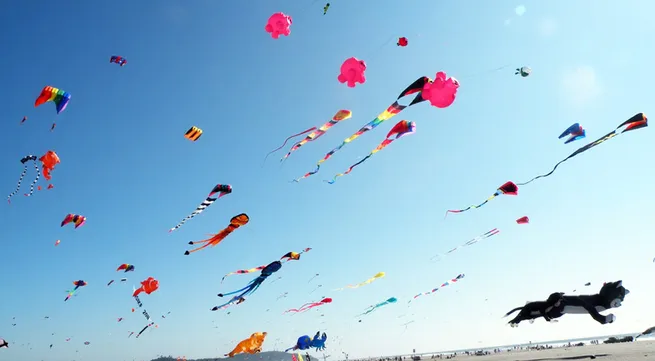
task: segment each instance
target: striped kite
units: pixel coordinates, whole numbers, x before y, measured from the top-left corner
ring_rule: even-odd
[[[195,142],[196,141],[200,138],[203,132],[202,129],[199,128],[195,126],[192,126],[185,134],[185,138]]]
[[[330,184],[334,184],[337,178],[349,174],[355,167],[364,162],[371,157],[376,153],[383,149],[394,141],[406,135],[412,134],[416,131],[416,126],[415,122],[404,120],[399,121],[388,133],[385,140],[381,143],[372,151],[365,157],[359,161],[348,168],[344,173],[340,173],[335,175],[333,179],[329,181],[324,181]]]
[[[211,237],[211,238],[204,240],[195,242],[191,241],[189,243],[190,245],[197,244],[204,244],[197,248],[190,250],[185,251],[184,255],[189,255],[189,254],[210,246],[215,246],[221,242],[221,241],[235,230],[241,226],[246,225],[249,221],[249,216],[245,212],[231,218],[230,224],[227,227]]]
[[[51,86],[47,86],[42,89],[40,94],[37,98],[34,106],[37,107],[47,102],[51,101],[55,103],[56,107],[57,114],[58,114],[65,110],[72,96],[69,93],[57,88]],[[54,121],[51,127],[51,132],[56,127],[56,123]]]
[[[618,126],[617,128],[600,138],[578,149],[570,155],[556,164],[551,171],[543,175],[539,175],[524,183],[517,183],[518,186],[526,185],[537,179],[547,177],[554,173],[558,166],[568,160],[618,135],[626,132],[643,128],[648,126],[647,122],[648,120],[644,113],[638,113]]]
[[[282,161],[286,160],[292,153],[308,142],[313,141],[325,134],[327,130],[328,130],[335,125],[340,121],[350,119],[353,113],[349,110],[340,110],[333,116],[332,120],[331,120],[324,124],[315,131],[306,136],[306,138],[292,146],[292,147],[289,151],[281,160]]]
[[[232,187],[229,185],[217,184],[212,190],[204,201],[197,207],[195,211],[182,220],[179,224],[169,230],[171,232],[179,228],[187,221],[203,211],[219,198],[232,192]],[[212,197],[217,193],[219,193],[218,197],[214,198]]]
[[[508,181],[499,187],[495,193],[479,205],[473,205],[463,209],[455,210],[448,210],[446,213],[446,217],[448,213],[462,213],[474,208],[480,208],[491,200],[500,195],[518,196],[518,187],[514,182]]]
[[[455,283],[464,278],[466,276],[463,274],[459,274],[458,276],[454,278],[449,281],[444,282],[441,286],[435,288],[429,291],[420,293],[414,296],[413,299],[415,299],[419,297],[424,295],[428,295],[434,293],[440,289],[445,287],[453,283]],[[409,300],[408,303],[412,303],[412,300]]]
[[[342,144],[332,150],[325,155],[324,158],[317,162],[315,170],[307,173],[303,176],[293,181],[297,182],[310,176],[317,173],[320,169],[321,164],[331,158],[333,154],[337,152],[347,144],[353,141],[363,134],[372,130],[385,121],[396,115],[406,108],[424,101],[426,100],[422,97],[422,93],[424,86],[432,81],[430,78],[424,76],[418,79],[401,92],[396,101],[383,112],[378,115],[375,119],[365,125],[359,130],[348,138],[343,141]],[[413,94],[416,94],[411,102],[407,105],[398,104],[400,99]]]

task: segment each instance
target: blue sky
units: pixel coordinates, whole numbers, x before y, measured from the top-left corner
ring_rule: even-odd
[[[521,188],[518,197],[499,197],[480,209],[443,218],[444,211],[482,201],[506,180],[523,181],[546,171],[584,142],[563,145],[556,136],[575,121],[587,128],[587,141],[596,139],[651,103],[650,86],[654,79],[648,46],[655,28],[648,15],[654,10],[652,2],[540,1],[518,2],[334,0],[326,17],[319,1],[161,1],[155,2],[13,3],[0,14],[0,81],[3,85],[0,189],[13,190],[21,170],[20,157],[56,150],[62,161],[53,174],[54,189],[28,198],[16,195],[11,205],[0,207],[0,264],[5,290],[0,309],[0,336],[13,343],[1,351],[7,359],[147,360],[160,354],[195,358],[220,356],[255,331],[269,332],[264,350],[289,348],[299,336],[324,329],[329,335],[327,354],[359,356],[421,352],[640,331],[655,321],[647,316],[652,303],[652,260],[655,250],[650,235],[653,172],[647,154],[650,128],[622,135],[562,165],[554,175]],[[511,330],[500,317],[512,308],[557,291],[597,291],[602,282],[620,279],[631,292],[612,325],[599,325],[587,316],[565,316],[557,325],[539,321]],[[446,110],[418,104],[344,148],[324,165],[320,173],[297,184],[287,182],[311,170],[318,159],[392,103],[398,93],[416,78],[443,70],[461,81],[456,102]],[[247,302],[226,312],[208,312],[220,300],[215,294],[243,287],[252,277],[236,275],[219,284],[224,273],[269,263],[288,251],[314,248],[297,262],[284,264],[279,282],[264,284]],[[325,122],[339,109],[351,109],[353,116],[292,155],[282,167],[273,156],[262,169],[263,156],[290,135]],[[401,118],[417,122],[417,132],[389,146],[332,186],[322,182],[369,153]],[[142,315],[132,313],[131,287],[151,275],[160,281],[160,290],[141,299],[153,317],[172,312],[137,340],[126,336],[145,325]],[[218,246],[184,257],[187,243],[224,228],[232,216],[245,211],[252,220]],[[216,183],[230,183],[235,190],[171,235],[166,231],[196,207]],[[367,60],[367,82],[352,89],[336,81],[340,64],[351,55]],[[46,84],[72,93],[69,107],[58,116],[50,103],[34,108],[32,103]],[[280,10],[294,17],[291,36],[274,40],[262,29],[270,15]],[[429,259],[496,226],[502,233],[435,262]],[[291,316],[282,311],[322,297],[332,297],[335,302],[315,312]],[[461,273],[467,274],[461,282],[406,306],[408,299]],[[127,284],[106,285],[121,262],[137,265]],[[337,292],[333,289],[364,280],[383,270],[388,276],[360,289]],[[87,224],[76,230],[58,224],[68,212],[86,215]],[[358,321],[355,315],[393,295],[400,300]],[[64,303],[65,292],[77,278],[89,283],[76,297]],[[192,143],[182,136],[192,124],[205,130],[200,141]],[[513,76],[513,68],[527,65],[534,70],[529,78]],[[108,62],[110,55],[124,55],[129,63],[122,68]],[[528,214],[532,224],[517,226],[514,220]],[[394,46],[399,35],[410,39],[406,48]],[[520,18],[513,10],[521,3],[528,9]],[[289,297],[275,301],[285,291]]]

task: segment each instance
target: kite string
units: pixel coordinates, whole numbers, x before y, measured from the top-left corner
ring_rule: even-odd
[[[468,75],[460,76],[456,77],[459,79],[465,79],[479,76],[483,75],[488,74],[502,70],[512,65],[510,64],[509,64],[493,69],[486,70],[481,72]]]

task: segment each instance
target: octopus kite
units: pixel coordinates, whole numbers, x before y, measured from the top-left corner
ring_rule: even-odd
[[[298,338],[296,345],[292,347],[285,350],[285,352],[292,350],[294,351],[299,350],[307,350],[313,347],[318,351],[321,351],[326,349],[325,342],[327,341],[327,337],[326,333],[321,334],[319,330],[312,339],[308,335],[304,335]]]
[[[75,294],[75,293],[79,288],[87,285],[87,283],[85,281],[81,280],[76,280],[78,281],[73,281],[73,283],[75,286],[75,288],[74,289],[70,291],[65,291],[69,293],[68,294],[64,301],[66,301]]]
[[[281,269],[282,265],[281,261],[274,261],[261,270],[261,275],[251,281],[244,287],[238,290],[227,293],[222,293],[218,294],[218,297],[222,297],[230,295],[238,294],[229,301],[222,305],[216,306],[211,311],[215,311],[227,305],[237,302],[244,302],[239,300],[243,299],[246,296],[251,294],[255,292],[267,278],[273,274]]]
[[[169,230],[169,233],[181,227],[185,222],[199,214],[212,204],[218,199],[225,195],[232,193],[232,187],[229,185],[217,184],[212,190],[204,201],[197,207],[195,211],[190,214],[174,227]],[[218,193],[218,197],[212,197]]]
[[[239,342],[235,348],[229,353],[224,355],[231,358],[240,353],[244,353],[253,354],[261,352],[263,344],[267,335],[267,332],[255,332],[248,338]]]
[[[473,205],[463,209],[455,210],[447,210],[446,215],[449,213],[458,213],[465,212],[471,209],[476,208],[480,208],[491,200],[500,195],[517,196],[518,194],[518,186],[514,182],[508,181],[499,187],[495,193],[486,200],[477,206]]]
[[[278,39],[280,35],[289,36],[291,32],[290,27],[292,23],[292,17],[281,12],[279,12],[270,16],[265,27],[265,31],[269,33],[273,39]]]
[[[128,264],[122,264],[115,270],[118,271],[122,270],[126,273],[127,272],[134,271],[135,267],[134,265]]]
[[[317,162],[315,170],[307,173],[301,177],[294,180],[295,183],[319,172],[322,163],[328,160],[338,151],[365,133],[374,129],[385,121],[400,113],[404,109],[427,100],[432,104],[436,104],[442,107],[447,106],[454,101],[457,89],[459,85],[453,78],[445,80],[445,72],[438,73],[435,87],[433,87],[434,82],[429,78],[424,76],[418,79],[408,86],[386,110],[381,113],[373,120],[365,125],[335,148],[326,154],[323,159]],[[413,100],[407,105],[403,105],[399,104],[400,99],[415,94]],[[422,94],[427,90],[429,94]]]
[[[578,149],[570,155],[556,164],[551,171],[543,175],[539,175],[524,183],[517,183],[518,186],[526,185],[537,179],[547,177],[554,173],[558,166],[563,163],[579,154],[580,154],[618,135],[626,132],[648,127],[648,120],[644,113],[638,113],[619,125],[616,129],[596,140]]]
[[[72,223],[76,226],[74,228],[76,229],[81,226],[85,224],[86,220],[86,217],[84,216],[79,215],[75,214],[68,214],[61,223],[61,227],[62,227],[70,223]]]
[[[219,232],[208,239],[194,242],[192,241],[189,242],[190,245],[199,244],[203,244],[203,245],[194,249],[185,251],[184,255],[189,255],[189,254],[200,250],[209,246],[213,247],[217,245],[226,237],[238,228],[248,223],[249,221],[249,215],[243,213],[233,217],[230,221],[230,224],[224,229]]]
[[[349,174],[357,166],[361,164],[367,160],[375,154],[389,145],[394,141],[406,135],[412,134],[416,131],[416,126],[415,122],[404,120],[402,120],[394,126],[388,133],[385,140],[381,143],[365,157],[359,161],[348,168],[344,173],[340,173],[335,175],[333,179],[329,181],[324,181],[330,184],[334,184],[337,178]]]
[[[223,284],[224,279],[229,276],[235,274],[247,274],[252,273],[263,270],[268,265],[262,265],[262,266],[246,269],[237,270],[229,273],[222,277],[221,282]],[[307,248],[300,252],[301,253],[295,252],[289,252],[280,258],[286,262],[293,260],[299,260],[302,253],[308,252],[312,248]]]
[[[565,141],[564,145],[574,141],[585,138],[586,136],[586,131],[583,127],[578,124],[580,123],[575,123],[572,125],[563,132],[557,139],[561,139],[566,136],[571,136]]]
[[[395,297],[391,297],[385,301],[369,307],[369,309],[365,312],[357,316],[361,316],[369,314],[379,308],[385,305],[395,303],[397,302],[397,299]]]
[[[377,279],[385,277],[385,272],[379,272],[377,274],[365,281],[355,285],[349,285],[343,288],[337,289],[334,291],[338,291],[343,290],[347,288],[352,289],[358,288],[360,287],[371,283]]]
[[[465,275],[463,274],[459,274],[459,275],[449,281],[444,282],[441,286],[432,289],[432,290],[425,292],[420,293],[414,296],[413,299],[415,299],[419,297],[424,295],[428,295],[434,293],[440,289],[457,282],[465,277]],[[409,300],[408,303],[412,303],[412,300]]]
[[[294,313],[298,313],[306,311],[312,308],[328,304],[332,302],[332,298],[325,298],[318,302],[315,302],[307,303],[296,309],[297,308],[290,309],[284,312],[285,313],[293,312]]]

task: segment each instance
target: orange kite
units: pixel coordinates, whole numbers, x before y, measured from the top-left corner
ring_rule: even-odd
[[[189,242],[190,245],[197,244],[204,244],[197,248],[190,250],[185,251],[184,255],[189,255],[189,254],[210,246],[215,246],[219,243],[236,229],[248,223],[249,221],[249,217],[246,213],[242,213],[232,218],[229,226],[219,232],[208,239],[194,242],[192,241]]]

